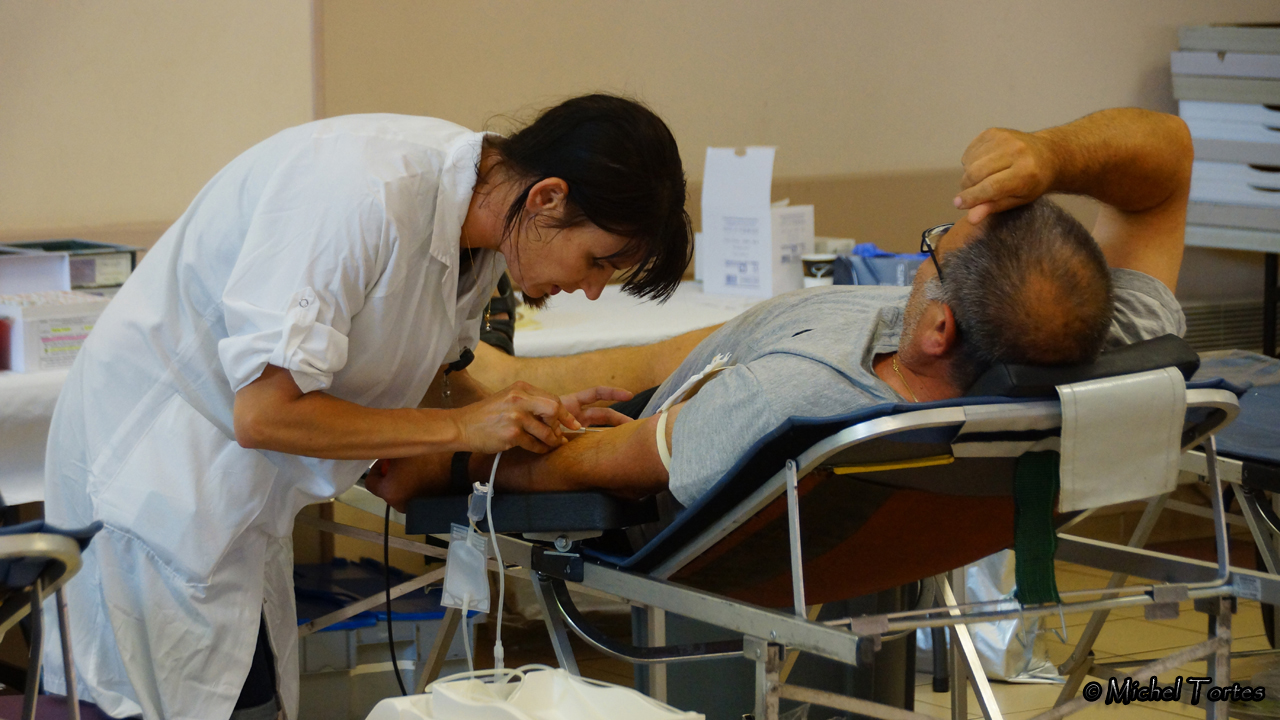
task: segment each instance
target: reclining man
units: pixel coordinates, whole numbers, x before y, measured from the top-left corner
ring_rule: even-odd
[[[510,450],[502,456],[497,474],[499,487],[518,492],[599,489],[634,497],[667,489],[687,507],[787,418],[844,415],[872,405],[904,401],[923,402],[959,397],[985,369],[995,362],[1049,365],[1089,362],[1104,348],[1185,330],[1184,318],[1173,294],[1180,266],[1193,151],[1187,128],[1177,117],[1135,109],[1113,109],[1033,134],[990,128],[972,142],[962,157],[965,172],[955,206],[967,212],[955,222],[926,231],[921,246],[933,256],[920,267],[912,287],[834,287],[793,292],[765,302],[722,326],[697,345],[652,396],[638,420],[584,435],[545,455]],[[398,507],[412,496],[448,492],[451,485],[465,489],[467,480],[487,480],[493,457],[423,457],[387,462],[366,481],[369,489]],[[1102,202],[1093,234],[1042,195],[1052,192],[1086,195]],[[719,355],[727,355],[729,366],[707,381],[695,395],[657,413],[666,400]]]

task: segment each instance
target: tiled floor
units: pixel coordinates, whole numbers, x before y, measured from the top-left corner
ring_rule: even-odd
[[[1112,612],[1094,646],[1095,659],[1103,662],[1160,658],[1175,649],[1195,644],[1207,639],[1207,616],[1193,611],[1190,602],[1184,603],[1178,619],[1146,621],[1141,608],[1128,608]],[[992,682],[993,691],[1006,720],[1020,720],[1033,717],[1053,706],[1062,686],[1039,684],[1015,684]],[[1195,707],[1172,703],[1159,705],[1093,706],[1070,716],[1074,718],[1113,717],[1140,720],[1168,720],[1185,717],[1204,717],[1203,705]],[[1252,601],[1240,601],[1233,619],[1233,651],[1266,649],[1268,645],[1264,632],[1259,603]],[[916,711],[933,717],[950,718],[951,695],[933,692],[930,675],[917,674]],[[1107,574],[1091,569],[1059,562],[1057,571],[1060,590],[1102,587],[1107,579]],[[1067,645],[1051,634],[1046,637],[1050,658],[1056,664],[1066,660],[1089,618],[1088,614],[1066,615]],[[1267,658],[1256,658],[1233,663],[1233,678],[1244,681]],[[1204,661],[1173,670],[1168,677],[1206,674]],[[969,717],[981,717],[970,689]],[[918,660],[918,667],[928,660]]]
[[[1094,647],[1095,658],[1101,661],[1137,660],[1162,657],[1169,651],[1202,642],[1207,636],[1207,616],[1193,611],[1187,602],[1176,620],[1146,621],[1142,608],[1127,608],[1112,612]],[[1012,684],[995,682],[992,689],[1007,720],[1026,720],[1052,707],[1062,686],[1054,684]],[[507,625],[503,631],[507,667],[516,667],[529,663],[556,664],[541,622],[523,626]],[[1069,717],[1087,719],[1098,717],[1155,720],[1204,716],[1203,705],[1197,708],[1178,704],[1142,705],[1134,704],[1121,707],[1096,705]],[[605,656],[571,636],[579,666],[585,676],[627,686],[634,682],[631,665]],[[1258,650],[1267,648],[1259,603],[1242,600],[1233,619],[1233,650]],[[930,675],[918,673],[915,697],[917,712],[939,718],[950,718],[950,694],[933,693]],[[1106,572],[1059,562],[1058,583],[1061,591],[1103,587],[1109,576]],[[1049,633],[1046,637],[1050,658],[1057,665],[1068,657],[1090,616],[1082,613],[1065,615],[1068,644]],[[592,620],[611,636],[625,638],[630,634],[630,619],[626,614],[593,615]],[[477,633],[477,667],[492,666],[492,627],[480,626]],[[1233,663],[1233,677],[1243,682],[1267,657]],[[1168,677],[1206,674],[1203,661],[1176,670]],[[971,717],[980,717],[971,689],[969,707]],[[916,660],[918,668],[927,668],[930,661],[924,654]]]

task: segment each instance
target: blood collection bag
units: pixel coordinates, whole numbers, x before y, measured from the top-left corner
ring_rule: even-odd
[[[468,527],[452,524],[451,537],[446,559],[446,565],[441,604],[448,607],[485,612],[490,611],[490,600],[489,579],[486,565],[488,540],[482,535],[470,531]]]

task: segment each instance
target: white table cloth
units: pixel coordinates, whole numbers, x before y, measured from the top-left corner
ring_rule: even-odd
[[[67,370],[25,373],[0,372],[0,494],[6,504],[13,505],[43,500],[43,476],[46,441],[52,413],[62,386],[68,375]]]
[[[518,311],[514,342],[517,356],[536,357],[566,355],[611,347],[641,345],[667,339],[689,331],[725,322],[762,300],[757,298],[703,294],[701,282],[686,281],[665,304],[647,302],[622,294],[620,285],[607,285],[598,301],[590,301],[581,293],[552,297],[546,309],[534,310],[522,306]]]

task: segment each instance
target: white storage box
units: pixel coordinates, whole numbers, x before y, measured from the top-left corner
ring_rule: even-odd
[[[1280,78],[1280,54],[1198,51],[1176,51],[1171,54],[1171,69],[1174,74],[1190,75],[1265,78]]]
[[[1197,161],[1193,163],[1193,173],[1191,187],[1191,200],[1201,202],[1248,205],[1262,207],[1280,207],[1280,168],[1273,170],[1243,164]]]
[[[1195,157],[1207,161],[1211,161],[1272,166],[1280,166],[1280,143],[1242,142],[1200,138],[1193,138]]]
[[[1280,24],[1217,24],[1180,27],[1178,31],[1179,45],[1182,50],[1193,50],[1218,52],[1273,53],[1280,46]]]
[[[1199,225],[1276,232],[1280,232],[1280,208],[1202,202],[1194,201],[1188,205],[1187,220],[1188,225]]]
[[[1271,105],[1280,104],[1280,80],[1257,78],[1225,77],[1173,74],[1172,79],[1172,87],[1174,98],[1180,100]]]
[[[1183,117],[1194,139],[1209,139],[1240,142],[1271,144],[1280,144],[1280,125],[1272,125],[1256,122],[1252,123],[1197,119]]]
[[[125,282],[135,267],[139,248],[135,247],[80,239],[49,239],[17,242],[4,246],[35,252],[68,254],[70,262],[71,289],[108,288],[116,289]]]
[[[62,253],[46,253],[30,252],[6,246],[0,256],[0,295],[8,295],[50,291],[71,290],[69,255]]]
[[[9,341],[9,369],[18,372],[25,372],[66,368],[70,366],[107,303],[107,299],[85,293],[63,290],[7,295],[0,295],[0,315],[11,322]]]
[[[1205,120],[1280,126],[1280,108],[1274,108],[1259,104],[1251,104],[1201,101],[1180,101],[1179,106],[1179,115],[1185,120]]]

